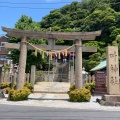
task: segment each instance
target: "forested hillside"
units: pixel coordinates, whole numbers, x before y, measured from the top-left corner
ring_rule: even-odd
[[[53,32],[54,31],[80,31],[78,32],[87,31],[91,31],[102,30],[102,33],[100,37],[97,37],[95,41],[92,41],[84,43],[85,46],[97,46],[98,48],[98,52],[93,54],[83,53],[83,59],[85,59],[89,60],[88,62],[84,63],[84,65],[86,68],[88,70],[92,68],[99,63],[99,62],[102,58],[106,57],[106,49],[105,51],[106,46],[116,44],[118,44],[119,40],[115,38],[120,34],[120,1],[118,0],[84,0],[81,2],[73,2],[69,5],[67,5],[59,9],[51,11],[49,15],[45,16],[40,23],[41,29],[47,31],[50,29],[51,26]],[[68,41],[57,41],[56,44],[61,44],[70,45],[74,42]]]
[[[120,45],[120,36],[116,36],[120,34],[120,0],[82,0],[82,2],[72,2],[72,3],[62,7],[62,8],[51,11],[49,15],[45,16],[39,23],[34,21],[26,15],[22,15],[21,17],[15,25],[15,28],[19,29],[28,30],[38,30],[49,31],[51,26],[51,31],[66,31],[64,32],[70,31],[74,32],[91,31],[102,30],[102,33],[100,37],[97,37],[95,41],[83,42],[84,46],[97,46],[99,52],[95,53],[83,53],[83,60],[88,61],[86,62],[83,61],[83,65],[86,69],[87,71],[94,67],[95,66],[100,62],[100,60],[106,57],[106,46],[111,45]],[[28,51],[27,58],[27,65],[28,71],[30,70],[30,66],[34,63],[37,67],[38,66],[44,62],[41,58],[41,56],[39,53],[37,57],[34,56],[33,51]],[[14,63],[18,63],[19,54],[19,50],[11,50],[11,59],[12,57]],[[74,41],[65,40],[67,41],[59,40],[55,42],[57,43],[55,44],[72,45]],[[36,44],[39,44],[44,43],[47,41],[43,40],[31,39],[29,42]],[[10,42],[14,42],[18,43],[21,39],[10,38]]]

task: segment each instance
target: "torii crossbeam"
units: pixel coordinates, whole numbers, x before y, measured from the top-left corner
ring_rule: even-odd
[[[23,87],[24,83],[25,70],[26,64],[27,50],[27,46],[26,41],[27,43],[27,38],[43,38],[48,40],[48,44],[50,44],[45,48],[48,49],[51,45],[51,48],[55,47],[56,45],[54,47],[54,40],[60,39],[65,40],[75,40],[75,44],[76,44],[74,49],[75,49],[76,56],[75,61],[75,85],[76,89],[82,88],[82,51],[84,51],[84,48],[82,46],[82,40],[95,40],[96,36],[100,36],[101,32],[102,31],[88,32],[50,32],[36,31],[22,30],[14,29],[3,27],[2,26],[2,30],[8,33],[6,34],[9,36],[22,38],[21,41],[20,46],[20,50],[19,67],[18,76],[17,85],[17,89],[19,89]],[[63,49],[63,45],[61,48]],[[90,47],[89,50],[91,49],[92,50]],[[85,51],[88,52],[90,51]],[[18,48],[17,46],[16,48]]]

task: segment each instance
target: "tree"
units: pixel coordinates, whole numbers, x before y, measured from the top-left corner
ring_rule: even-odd
[[[116,38],[112,43],[113,46],[118,46],[118,48],[119,60],[120,61],[120,32],[119,35],[118,34]],[[119,63],[120,63],[120,62],[119,62]]]
[[[86,71],[88,71],[97,65],[98,65],[101,60],[106,57],[106,56],[105,52],[106,54],[105,43],[100,41],[99,42],[97,41],[90,41],[88,42],[87,42],[83,45],[88,46],[92,46],[97,47],[97,53],[83,53],[83,58],[89,60],[85,62],[84,62],[83,66],[85,67]]]
[[[33,21],[31,17],[30,18],[25,15],[22,15],[21,17],[15,25],[16,30],[17,29],[26,30],[40,30],[40,26],[39,23]],[[34,56],[34,51],[30,50],[27,52],[27,57],[26,68],[26,72],[30,72],[30,69],[31,65],[41,66],[39,65],[46,61],[47,60],[43,60],[41,57],[41,55],[39,52],[37,56]],[[19,56],[20,52],[19,50],[11,50],[11,53],[10,58],[13,59],[13,63],[16,64],[18,64],[19,60]],[[28,42],[35,44],[45,44],[45,40],[41,39],[28,39]],[[22,39],[18,38],[9,37],[9,42],[12,43],[17,43],[21,41],[21,40]]]
[[[109,46],[107,45],[112,45],[112,42],[115,40],[116,36],[120,34],[120,19],[119,0],[82,0],[82,2],[73,2],[69,5],[66,5],[59,9],[52,11],[49,15],[45,16],[45,20],[44,18],[40,23],[40,26],[42,23],[42,29],[46,29],[46,30],[50,28],[48,27],[52,27],[53,29],[53,31],[73,31],[75,27],[75,31],[80,32],[84,31],[86,32],[91,31],[102,30],[102,32],[101,36],[97,37],[95,42],[85,42],[84,45],[87,46],[96,46],[98,50],[98,52],[96,53],[83,53],[83,59],[86,59],[90,61],[85,64],[87,70],[92,69],[90,68],[94,65],[98,64],[99,60],[103,59],[105,57],[106,53],[105,47]],[[71,42],[67,42],[59,40],[58,39],[57,44],[67,45],[71,45],[73,43]],[[56,13],[60,15],[62,17],[57,19],[55,15],[56,15]],[[94,56],[99,56],[97,57],[101,59],[94,59]],[[43,26],[47,26],[44,28],[43,27]],[[44,20],[44,24],[43,22]]]
[[[106,53],[105,49],[108,45],[112,45],[114,40],[115,40],[116,36],[120,34],[120,11],[119,4],[120,4],[119,0],[82,0],[82,2],[77,2],[75,1],[68,5],[63,6],[62,8],[51,11],[50,14],[44,17],[41,22],[38,23],[32,20],[32,18],[28,18],[27,16],[23,15],[18,21],[15,26],[16,28],[28,30],[36,30],[49,31],[50,27],[52,28],[52,31],[69,32],[74,31],[75,28],[75,32],[86,32],[91,31],[102,30],[102,32],[101,36],[97,37],[96,36],[95,42],[84,42],[85,46],[95,46],[98,48],[98,52],[94,54],[83,53],[83,59],[86,59],[90,61],[86,64],[87,70],[91,69],[93,62],[93,61],[98,62],[98,59],[94,59],[94,56],[99,55],[97,56],[101,58],[99,60],[104,58]],[[73,41],[56,40],[56,44],[68,45],[72,45]],[[45,40],[41,40],[41,39],[38,40],[34,39],[30,39],[29,42],[37,44],[38,43],[45,43]],[[20,42],[20,39],[18,39],[12,38],[12,41],[10,40],[12,42]],[[18,51],[14,51],[12,55],[15,57],[20,52]],[[33,54],[31,50],[31,52],[28,56],[32,54]],[[17,56],[15,60],[16,62],[17,60]],[[89,62],[90,66],[87,66]]]

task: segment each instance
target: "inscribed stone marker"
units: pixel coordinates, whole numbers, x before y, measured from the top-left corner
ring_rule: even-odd
[[[119,68],[118,53],[118,46],[108,46],[107,49],[107,90],[108,94],[112,95],[116,95],[120,94],[120,90],[119,83],[120,85],[119,80]]]

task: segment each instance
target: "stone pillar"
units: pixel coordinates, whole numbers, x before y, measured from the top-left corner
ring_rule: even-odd
[[[11,86],[12,88],[15,82],[14,81],[14,75],[12,73],[10,77]]]
[[[71,66],[70,73],[70,85],[74,84],[75,80],[74,82],[74,66]]]
[[[120,88],[119,83],[120,85],[119,78],[119,67],[118,52],[118,46],[108,46],[107,49],[107,91],[109,95],[120,95]]]
[[[31,73],[30,82],[34,87],[35,79],[35,69],[36,69],[35,65],[32,65],[31,68]]]
[[[0,85],[1,87],[2,79],[2,67],[0,67]]]
[[[76,54],[75,59],[75,88],[78,89],[82,88],[82,40],[77,40],[75,41],[77,45],[75,47],[75,56]]]
[[[29,83],[30,74],[28,72],[27,75],[27,82]]]
[[[19,68],[18,72],[17,81],[16,88],[17,90],[23,88],[24,84],[25,74],[26,65],[27,53],[27,44],[25,43],[27,40],[26,36],[24,36],[21,41],[20,46],[20,50],[19,63]]]
[[[55,44],[55,40],[53,39],[48,39],[49,50],[52,50],[53,49]]]
[[[50,39],[48,39],[49,51],[50,51],[54,48],[55,42],[55,40],[53,39],[48,38]],[[50,82],[50,78],[51,78],[49,73],[50,69],[50,54],[49,57],[49,63],[48,74],[47,78],[48,76],[47,81]],[[53,79],[52,80],[53,82]]]

